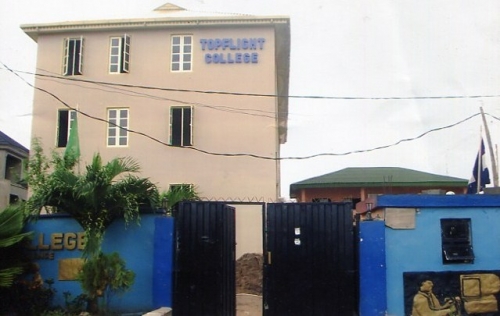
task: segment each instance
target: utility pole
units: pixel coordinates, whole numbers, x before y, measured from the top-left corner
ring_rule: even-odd
[[[493,186],[496,187],[498,186],[498,174],[496,161],[494,152],[488,127],[485,117],[484,112],[482,107],[480,107],[481,114],[483,122],[485,128],[485,132],[491,161],[492,165],[493,181]]]

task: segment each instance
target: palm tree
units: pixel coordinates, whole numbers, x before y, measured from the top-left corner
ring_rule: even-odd
[[[54,170],[41,181],[43,184],[36,187],[28,203],[33,212],[38,215],[43,207],[51,212],[58,213],[62,212],[70,215],[85,229],[86,237],[84,255],[91,257],[99,253],[106,228],[117,218],[124,218],[126,223],[139,220],[139,207],[145,205],[156,206],[158,201],[158,191],[156,186],[146,178],[141,178],[131,174],[139,171],[139,166],[132,158],[116,158],[103,165],[101,155],[95,154],[91,163],[87,166],[84,173],[80,174],[73,170],[74,163],[69,162],[63,157],[54,157]]]
[[[184,201],[196,201],[200,200],[199,195],[196,189],[192,185],[186,184],[181,185],[173,186],[167,191],[160,194],[160,202],[163,203],[166,210],[167,215],[172,215],[172,213],[177,204]]]
[[[22,257],[22,245],[25,240],[31,236],[32,232],[22,232],[25,224],[25,220],[22,210],[21,212],[22,205],[18,204],[16,205],[11,205],[2,211],[0,211],[0,247],[2,250],[2,254],[0,257],[0,287],[10,287],[12,284],[15,277],[23,272],[24,264]]]

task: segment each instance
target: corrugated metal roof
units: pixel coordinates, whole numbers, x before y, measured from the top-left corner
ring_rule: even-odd
[[[30,151],[25,147],[4,133],[0,131],[0,148],[12,147],[13,148],[21,151],[27,153]]]
[[[359,167],[355,168],[347,168],[334,172],[311,178],[291,184],[290,190],[294,191],[298,189],[311,188],[351,187],[380,187],[389,185],[393,187],[416,186],[424,186],[429,187],[442,186],[463,187],[467,184],[468,180],[459,178],[440,175],[408,169],[395,167]]]

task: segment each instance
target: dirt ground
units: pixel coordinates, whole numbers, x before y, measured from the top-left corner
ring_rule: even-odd
[[[262,296],[259,296],[251,294],[237,294],[236,299],[237,307],[236,316],[258,316],[262,315]]]
[[[236,290],[237,316],[258,316],[262,315],[262,298],[263,258],[262,254],[248,253],[240,257],[236,262]]]

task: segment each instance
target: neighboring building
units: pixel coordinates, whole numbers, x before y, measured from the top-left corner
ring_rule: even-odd
[[[280,145],[285,143],[287,132],[289,59],[290,49],[290,22],[288,17],[210,14],[189,11],[172,4],[167,4],[153,11],[151,16],[134,19],[82,21],[26,25],[20,27],[38,44],[36,87],[33,106],[32,136],[39,138],[46,153],[54,148],[62,152],[67,142],[71,122],[77,115],[71,108],[79,110],[78,118],[79,140],[83,165],[89,162],[98,151],[106,161],[116,157],[130,156],[140,163],[142,176],[148,177],[164,191],[173,185],[194,185],[203,198],[212,200],[263,201],[278,200],[280,189],[280,155]]]
[[[22,182],[23,170],[23,160],[28,158],[29,154],[29,150],[2,132],[0,130],[0,210],[1,210],[10,204],[22,200],[26,200],[27,196],[27,186]]]
[[[457,194],[461,194],[466,192],[468,180],[458,178],[439,175],[403,168],[390,167],[368,167],[364,168],[349,168],[304,180],[290,185],[290,196],[300,202],[323,201],[321,200],[340,201],[351,200],[354,206],[358,202],[366,200],[369,196],[381,194],[418,194],[426,191],[430,193],[442,193],[452,191]]]

